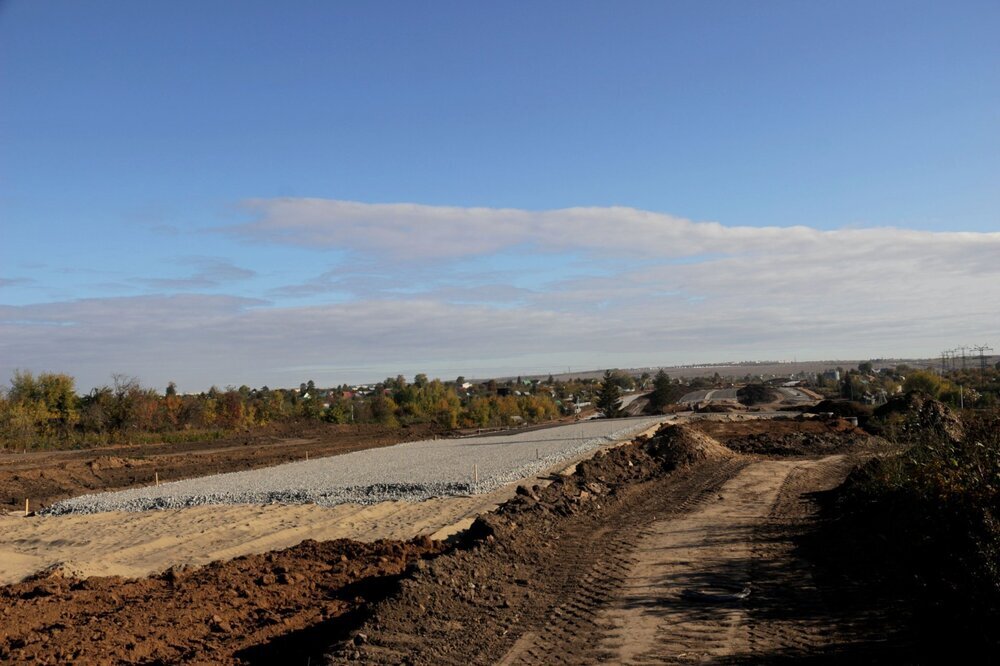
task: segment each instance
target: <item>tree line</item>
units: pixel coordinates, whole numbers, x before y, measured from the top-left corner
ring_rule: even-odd
[[[167,441],[212,436],[274,424],[301,421],[336,423],[379,424],[392,427],[429,422],[445,429],[505,427],[546,421],[568,412],[570,401],[588,397],[596,382],[495,381],[467,388],[463,378],[448,383],[419,373],[411,383],[400,375],[359,390],[351,387],[320,388],[310,381],[295,389],[235,387],[215,388],[196,394],[179,394],[173,382],[162,392],[141,385],[136,378],[113,374],[111,383],[81,395],[77,393],[74,378],[68,374],[15,371],[8,388],[0,392],[0,446],[13,449],[86,446],[160,439]]]

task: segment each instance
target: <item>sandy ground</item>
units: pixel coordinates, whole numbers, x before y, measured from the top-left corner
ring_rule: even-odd
[[[200,506],[177,510],[144,512],[116,512],[88,515],[26,517],[16,514],[0,515],[0,584],[13,584],[36,572],[56,566],[78,577],[117,575],[127,577],[146,576],[176,565],[202,565],[215,561],[292,546],[305,539],[324,540],[347,538],[362,541],[385,539],[404,540],[423,535],[441,539],[471,524],[476,515],[491,510],[514,495],[516,482],[488,494],[466,497],[434,499],[418,503],[386,502],[369,506],[346,504],[328,508],[314,505],[220,506]],[[562,471],[573,459],[548,470],[546,474]],[[593,456],[594,450],[577,459]],[[531,483],[539,483],[544,474]]]
[[[716,496],[686,517],[652,523],[632,554],[633,564],[617,598],[597,621],[608,629],[599,650],[613,662],[622,664],[714,662],[725,658],[746,658],[762,646],[751,644],[767,633],[767,653],[790,640],[817,650],[833,638],[832,632],[814,632],[798,623],[781,625],[774,615],[752,618],[750,599],[772,583],[762,576],[754,560],[760,555],[755,537],[773,509],[789,475],[827,474],[834,483],[843,477],[844,456],[837,455],[815,460],[776,460],[753,463],[722,487]],[[797,580],[798,587],[810,586],[807,580]]]

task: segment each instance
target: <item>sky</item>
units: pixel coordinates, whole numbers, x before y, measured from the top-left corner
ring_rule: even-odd
[[[726,361],[935,356],[961,344],[1000,343],[1000,3],[987,2],[332,2],[108,1],[0,0],[0,384],[17,369],[71,373],[82,392],[125,373],[156,389],[173,380],[183,392],[232,385],[336,385],[418,373],[450,378]]]

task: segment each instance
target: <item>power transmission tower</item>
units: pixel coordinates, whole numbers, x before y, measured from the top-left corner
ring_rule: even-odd
[[[971,347],[972,350],[979,352],[981,374],[985,377],[986,367],[986,357],[984,352],[989,351],[993,351],[993,348],[989,346],[984,344],[984,345],[975,346]]]
[[[970,348],[965,346],[960,346],[955,349],[961,352],[962,364],[962,370],[964,371],[966,368],[966,350]]]

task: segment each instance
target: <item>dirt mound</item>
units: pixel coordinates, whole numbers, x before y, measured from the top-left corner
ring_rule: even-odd
[[[670,468],[705,460],[722,460],[734,457],[735,453],[729,448],[710,436],[692,427],[681,425],[672,425],[664,427],[651,439],[646,448]]]
[[[781,401],[782,395],[772,387],[761,384],[749,384],[737,390],[737,397],[740,403],[748,406],[762,404],[772,403]]]
[[[865,449],[880,448],[886,444],[842,418],[808,418],[799,416],[794,418],[749,420],[732,422],[706,421],[700,422],[692,427],[713,437],[734,452],[744,454],[789,456],[794,455],[821,455]]]
[[[807,432],[776,434],[753,434],[732,439],[726,444],[733,450],[745,454],[793,456],[804,455],[824,455],[854,450],[872,443],[873,437],[860,430],[843,432],[811,433]]]
[[[826,399],[816,404],[804,407],[802,411],[809,413],[831,413],[837,416],[844,417],[856,417],[860,419],[863,417],[870,417],[873,411],[872,407],[859,402],[842,399],[838,400]]]
[[[369,545],[346,540],[324,542],[306,541],[289,549],[239,558],[189,571],[173,569],[154,577],[129,581],[118,577],[99,577],[80,580],[65,576],[57,569],[0,589],[4,631],[0,638],[0,662],[31,663],[256,663],[305,663],[311,657],[314,662],[337,633],[342,618],[394,591],[398,577],[410,564],[440,552],[444,545],[426,539],[409,542],[378,541]]]
[[[105,470],[115,470],[135,466],[143,462],[132,459],[113,456],[100,456],[91,461],[88,465],[91,470],[96,473]]]
[[[915,440],[928,433],[944,436],[953,442],[960,442],[964,437],[964,428],[960,418],[947,406],[921,391],[912,391],[904,395],[896,397],[874,410],[874,417],[882,422],[886,434],[892,434],[894,438],[906,441]]]

